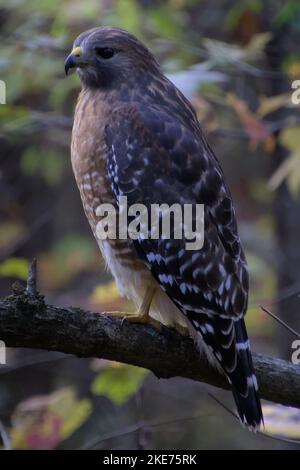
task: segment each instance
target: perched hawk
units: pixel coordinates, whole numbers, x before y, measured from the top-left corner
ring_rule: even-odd
[[[138,312],[131,315],[130,320],[148,322],[156,326],[163,324],[190,333],[197,345],[218,368],[223,371],[230,382],[241,421],[251,429],[257,429],[263,420],[248,338],[243,317],[247,308],[248,286],[248,273],[246,259],[240,242],[232,199],[219,163],[204,137],[196,115],[190,103],[163,74],[156,60],[150,52],[137,38],[123,30],[110,28],[96,28],[83,33],[75,40],[73,49],[65,63],[66,74],[70,68],[77,68],[82,85],[75,113],[71,150],[73,168],[87,218],[97,239],[97,225],[100,219],[98,208],[103,203],[113,204],[118,211],[120,195],[128,197],[128,204],[142,203],[148,207],[154,203],[204,204],[204,246],[196,251],[186,250],[185,239],[140,237],[136,240],[126,239],[96,240],[121,292],[136,304]]]

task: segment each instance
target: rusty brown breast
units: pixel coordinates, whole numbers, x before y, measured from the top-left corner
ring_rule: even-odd
[[[80,193],[85,213],[89,222],[95,237],[102,251],[101,243],[97,238],[96,229],[97,225],[101,218],[96,212],[100,204],[107,203],[111,204],[117,209],[116,201],[107,172],[106,162],[108,151],[105,140],[105,127],[113,111],[113,107],[105,92],[99,90],[83,89],[80,93],[76,107],[72,133],[71,150],[71,157],[73,170]],[[108,239],[109,243],[115,254],[122,266],[143,272],[146,278],[149,278],[149,272],[145,265],[137,256],[130,240]]]

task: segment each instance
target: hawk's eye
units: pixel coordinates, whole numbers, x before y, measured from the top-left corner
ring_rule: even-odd
[[[100,48],[102,47],[96,47],[95,50],[97,55],[102,58],[107,59],[108,59],[112,58],[115,52],[114,49],[106,47]]]

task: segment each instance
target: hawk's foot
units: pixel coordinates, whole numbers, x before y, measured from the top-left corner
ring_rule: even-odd
[[[162,327],[162,324],[158,321],[150,317],[149,313],[146,313],[142,311],[139,311],[135,313],[122,312],[118,311],[114,311],[110,312],[104,312],[109,316],[121,318],[123,321],[127,321],[131,323],[139,323],[149,325],[156,329],[160,331]]]
[[[126,320],[130,322],[135,323],[147,324],[160,331],[163,325],[158,321],[149,316],[149,312],[151,304],[155,292],[157,287],[149,287],[146,292],[143,300],[141,305],[139,309],[136,313],[120,312],[116,311],[112,312],[106,312],[110,316],[115,316],[121,318],[125,321]]]

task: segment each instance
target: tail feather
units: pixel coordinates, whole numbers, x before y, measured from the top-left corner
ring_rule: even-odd
[[[232,386],[233,394],[241,421],[251,429],[255,431],[259,428],[260,424],[263,424],[263,417],[261,405],[258,393],[258,389],[257,380],[255,375],[249,341],[243,317],[235,323],[236,346],[237,352],[237,369],[243,369],[247,382],[247,394],[242,393],[234,386],[234,382],[232,379]]]
[[[235,320],[214,315],[197,314],[188,315],[195,329],[201,333],[202,338],[212,352],[217,362],[227,377],[232,387],[233,394],[241,422],[255,432],[263,422],[263,416],[258,391],[257,381],[255,376],[249,342],[245,325],[243,318]]]

